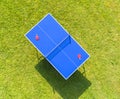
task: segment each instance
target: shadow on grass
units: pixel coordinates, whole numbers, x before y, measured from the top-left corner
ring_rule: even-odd
[[[53,91],[54,95],[56,90],[59,94],[60,94],[63,99],[78,99],[79,96],[91,85],[90,81],[89,81],[78,71],[75,72],[68,80],[64,80],[60,74],[48,63],[46,59],[44,59],[38,63],[35,67],[38,72],[44,77],[53,88]]]

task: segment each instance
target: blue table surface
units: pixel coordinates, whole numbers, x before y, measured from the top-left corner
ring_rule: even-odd
[[[24,36],[28,37],[27,38],[38,50],[51,64],[65,79],[68,79],[83,63],[89,58],[89,54],[75,41],[73,37],[71,37],[67,31],[61,26],[51,14],[48,14]],[[35,36],[38,35],[40,39],[38,40],[35,39]],[[81,58],[78,58],[77,55],[80,54],[81,56]]]

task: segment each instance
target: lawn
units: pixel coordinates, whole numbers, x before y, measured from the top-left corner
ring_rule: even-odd
[[[68,99],[119,99],[120,97],[120,1],[118,0],[1,0],[0,3],[0,56],[0,99],[63,99],[61,98]],[[91,56],[89,60],[77,71],[66,81],[58,73],[43,57],[32,45],[23,35],[30,30],[40,19],[44,17],[47,13],[51,13],[63,26],[86,50]]]

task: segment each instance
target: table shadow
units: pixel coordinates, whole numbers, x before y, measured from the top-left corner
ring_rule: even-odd
[[[77,71],[67,80],[64,79],[50,64],[46,59],[44,59],[38,63],[35,67],[36,69],[40,74],[41,75],[43,76],[52,87],[53,89],[53,91],[54,95],[56,91],[58,92],[60,96],[64,99],[78,99],[78,97],[80,97],[91,84],[91,82],[85,78],[81,72]]]

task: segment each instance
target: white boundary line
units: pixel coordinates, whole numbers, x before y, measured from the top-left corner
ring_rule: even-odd
[[[28,41],[32,43],[33,46],[42,54],[53,67],[62,75],[65,80],[67,80],[77,69],[78,71],[78,68],[82,66],[90,57],[90,55],[86,52],[88,51],[84,50],[84,48],[74,39],[62,25],[52,16],[53,15],[49,13],[47,14],[34,26],[27,32],[24,36],[28,39]],[[64,77],[64,76],[51,62],[46,58],[48,57],[46,57],[41,53],[43,52],[40,52],[38,48],[29,40],[27,36],[26,37],[27,33],[28,33],[36,26],[38,25],[39,26],[38,24],[43,21],[44,18],[47,18],[45,17],[49,15],[51,15],[54,20],[61,26],[63,30],[65,30],[68,35],[82,48],[88,55],[89,57],[79,66],[67,77],[68,78]],[[61,43],[60,41],[59,45]],[[67,38],[67,37],[66,36],[66,38]],[[75,64],[75,66],[76,66],[76,65]]]

